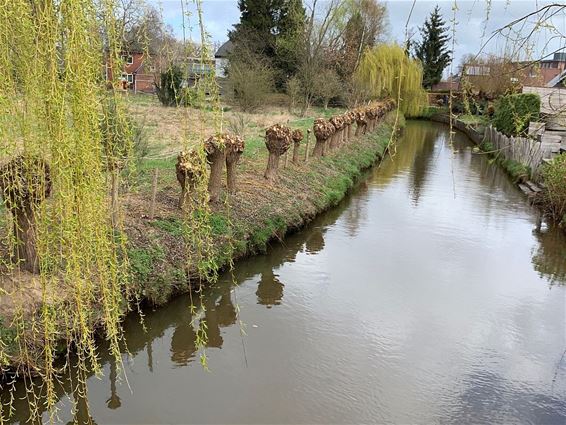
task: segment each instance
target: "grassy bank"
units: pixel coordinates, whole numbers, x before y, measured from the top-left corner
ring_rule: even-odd
[[[213,263],[223,267],[227,266],[231,260],[265,251],[270,240],[282,238],[287,232],[299,229],[321,212],[338,203],[365,169],[371,166],[384,155],[390,140],[394,115],[389,114],[375,132],[358,138],[321,158],[304,161],[305,145],[301,151],[301,161],[297,166],[288,159],[287,166],[281,165],[278,182],[272,185],[264,179],[263,174],[267,159],[266,150],[261,139],[248,139],[245,154],[240,168],[239,191],[213,207],[209,225],[212,231],[215,243]],[[162,304],[175,294],[189,290],[184,253],[186,249],[183,238],[183,216],[176,207],[178,189],[169,163],[164,170],[163,185],[158,192],[159,211],[153,220],[143,219],[147,214],[148,200],[145,192],[129,199],[125,210],[137,213],[127,215],[126,227],[130,243],[129,254],[136,289],[144,299],[153,304]],[[302,120],[296,126],[305,130],[312,125],[312,118]],[[195,276],[197,270],[188,270],[188,276]],[[311,139],[309,150],[315,144]]]
[[[389,113],[373,133],[358,137],[322,158],[312,158],[305,162],[306,143],[301,146],[299,165],[282,159],[278,182],[268,183],[263,176],[267,160],[267,152],[260,134],[265,130],[253,123],[248,124],[245,152],[239,165],[238,193],[228,196],[224,190],[222,202],[213,206],[208,225],[211,230],[214,243],[208,261],[218,267],[226,267],[232,260],[265,251],[270,241],[302,227],[318,214],[339,202],[364,170],[384,156],[392,134],[394,114]],[[187,252],[198,249],[186,243],[186,215],[176,207],[180,191],[175,175],[175,157],[166,153],[170,150],[165,146],[165,155],[151,157],[140,162],[135,174],[127,177],[122,195],[127,247],[132,279],[131,289],[142,301],[155,305],[162,305],[177,294],[189,291],[194,278],[198,275],[195,264],[187,264]],[[20,363],[11,327],[14,310],[10,310],[9,297],[4,297],[4,303],[0,303],[0,330],[2,340],[9,345],[4,352],[11,356],[11,363]],[[41,291],[39,280],[33,276],[20,275],[11,284],[29,287],[30,291],[23,291],[31,298],[24,303],[32,312],[40,305]],[[289,120],[288,126],[304,129],[312,128],[314,116]],[[159,173],[154,214],[150,219],[152,176],[156,169]],[[33,363],[34,351],[39,355],[41,342],[37,340],[37,347],[29,349],[27,361]],[[317,115],[329,115],[336,111],[318,111]],[[309,151],[315,145],[311,137]],[[24,304],[20,301],[13,306]],[[60,335],[64,336],[64,326]]]

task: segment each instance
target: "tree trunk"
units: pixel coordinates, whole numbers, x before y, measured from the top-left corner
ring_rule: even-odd
[[[14,222],[14,234],[17,248],[15,253],[16,257],[15,259],[22,269],[36,274],[39,273],[39,263],[36,245],[36,229],[34,213],[30,205],[23,208],[18,208],[12,211]]]
[[[266,170],[264,176],[267,179],[271,181],[275,181],[277,179],[277,175],[280,155],[276,153],[270,152],[269,153],[268,162]]]
[[[325,146],[327,142],[327,139],[318,139],[317,137],[316,141],[312,154],[313,157],[319,157],[324,156],[325,152]]]
[[[347,141],[350,141],[352,139],[353,135],[353,124],[349,124],[347,128]]]
[[[293,150],[292,161],[294,164],[298,164],[299,162],[299,152],[300,142],[298,143],[294,143]]]
[[[212,156],[210,164],[210,168],[211,168],[209,181],[208,188],[210,196],[210,202],[216,202],[219,200],[221,191],[222,183],[222,179],[225,161],[225,157],[224,152],[217,150]]]
[[[187,195],[187,191],[186,182],[182,185],[181,190],[181,192],[178,204],[179,209],[183,209],[186,199]]]
[[[237,170],[236,172],[237,167],[238,159],[234,160],[226,160],[227,174],[227,188],[229,193],[234,194],[237,189]]]

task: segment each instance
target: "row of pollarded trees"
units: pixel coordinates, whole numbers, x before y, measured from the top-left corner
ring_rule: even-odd
[[[220,198],[224,170],[226,166],[227,188],[229,193],[234,193],[237,187],[236,168],[245,146],[244,141],[238,136],[226,134],[219,134],[210,137],[204,142],[201,153],[195,150],[190,150],[179,154],[176,166],[177,178],[181,187],[181,193],[179,207],[183,208],[188,194],[196,192],[199,182],[203,182],[206,177],[201,158],[203,152],[206,161],[210,166],[210,173],[207,185],[211,202],[217,202]],[[352,140],[354,136],[360,136],[374,130],[379,119],[392,109],[395,103],[391,100],[377,102],[334,116],[329,119],[319,118],[314,121],[313,130],[316,140],[312,153],[313,157],[325,156],[327,151],[337,149],[342,145]],[[265,140],[266,147],[269,153],[266,170],[263,177],[274,182],[277,178],[280,159],[293,145],[292,156],[292,163],[299,164],[299,148],[304,136],[301,130],[295,129],[279,124],[275,124],[266,129]],[[354,134],[354,123],[356,126]]]
[[[391,99],[383,102],[375,102],[327,119],[321,118],[316,119],[313,126],[313,131],[316,139],[316,143],[311,156],[318,157],[324,156],[328,150],[336,149],[353,139],[353,125],[356,124],[355,136],[363,135],[374,130],[379,119],[392,109],[395,104]],[[293,145],[293,163],[299,163],[299,146],[304,137],[300,130],[293,130],[278,123],[266,129],[266,145],[269,155],[265,178],[274,181],[277,177],[279,158]]]
[[[316,139],[316,143],[313,152],[313,156],[317,157],[324,156],[328,150],[333,150],[352,140],[353,136],[353,127],[356,123],[355,136],[363,135],[374,130],[379,119],[385,115],[385,113],[392,109],[394,105],[394,101],[388,100],[383,102],[375,102],[366,106],[360,107],[329,119],[319,118],[314,121],[313,131]]]

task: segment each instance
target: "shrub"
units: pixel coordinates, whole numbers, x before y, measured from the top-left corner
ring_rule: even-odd
[[[545,165],[542,171],[542,175],[546,187],[545,190],[545,198],[548,209],[551,215],[556,219],[566,224],[566,154],[561,154],[553,159],[549,164]]]
[[[503,133],[510,136],[524,135],[528,129],[529,122],[538,120],[540,112],[540,97],[535,94],[514,94],[512,95],[507,95],[501,98],[496,102],[493,122],[496,128]]]
[[[156,90],[158,98],[164,106],[178,106],[182,97],[182,93],[183,73],[180,67],[176,65],[171,65],[167,70],[160,75],[160,81],[158,85],[156,85]]]
[[[296,107],[300,102],[303,96],[303,90],[302,85],[300,80],[297,76],[293,76],[287,81],[286,86],[286,92],[289,97],[290,101],[289,108],[291,113],[293,113]]]
[[[335,70],[326,68],[319,72],[313,82],[314,84],[314,93],[317,98],[325,109],[327,109],[329,103],[332,99],[341,96],[343,89],[343,84]]]
[[[231,61],[228,76],[229,82],[233,90],[233,96],[234,100],[243,111],[254,111],[264,104],[268,95],[273,91],[274,85],[274,72],[270,65],[264,60],[253,55],[244,56],[235,59]]]

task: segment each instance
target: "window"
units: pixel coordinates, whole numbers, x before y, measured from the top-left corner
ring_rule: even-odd
[[[478,66],[467,66],[466,69],[466,75],[477,76],[486,76],[490,75],[490,66],[480,65]]]
[[[133,63],[133,56],[129,55],[124,55],[122,58],[127,65],[132,65]]]
[[[134,78],[133,74],[125,73],[124,72],[121,76],[121,80],[124,82],[126,82],[129,84],[133,84],[134,80]]]

